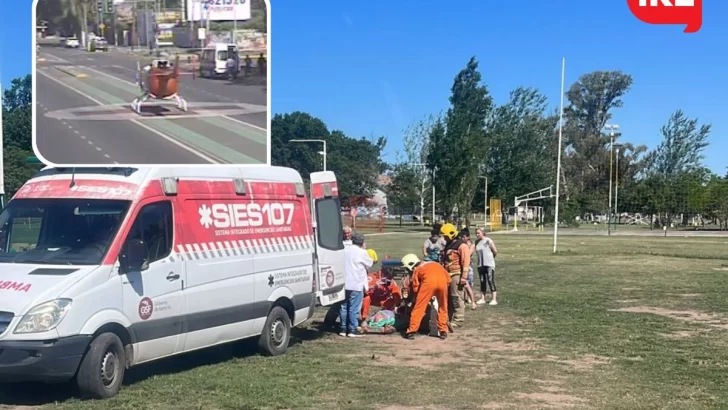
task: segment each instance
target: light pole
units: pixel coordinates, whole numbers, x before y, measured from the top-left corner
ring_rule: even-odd
[[[558,237],[559,211],[560,181],[562,148],[563,115],[564,95],[565,65],[565,58],[562,58],[561,83],[560,106],[559,123],[558,144],[556,186],[555,213],[554,226],[553,249],[553,253],[557,253]]]
[[[609,196],[608,201],[609,205],[608,208],[608,235],[611,235],[612,203],[612,199],[613,165],[615,130],[619,130],[619,125],[615,124],[606,124],[604,128],[609,130],[610,136],[610,160],[609,183]]]
[[[311,142],[315,142],[322,143],[323,145],[323,151],[319,151],[318,153],[323,156],[323,171],[327,171],[327,145],[325,140],[317,139],[292,139],[294,140],[290,140],[290,142],[301,143]]]
[[[480,176],[480,178],[484,179],[484,223],[483,227],[485,231],[486,230],[488,218],[488,177],[486,176]]]

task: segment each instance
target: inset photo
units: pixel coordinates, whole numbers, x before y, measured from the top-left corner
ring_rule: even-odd
[[[167,165],[212,164],[260,165],[270,164],[270,80],[269,7],[265,0],[108,0],[88,1],[36,0],[34,13],[35,35],[33,148],[40,159],[51,165]]]

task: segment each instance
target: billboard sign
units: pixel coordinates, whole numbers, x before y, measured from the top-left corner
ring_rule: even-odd
[[[251,19],[251,11],[250,0],[186,0],[187,20],[190,21],[221,21],[246,20]]]

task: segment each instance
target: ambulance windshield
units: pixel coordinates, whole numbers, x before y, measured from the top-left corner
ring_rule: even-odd
[[[130,206],[130,201],[74,199],[15,199],[0,214],[0,263],[91,265],[100,264],[108,250]]]

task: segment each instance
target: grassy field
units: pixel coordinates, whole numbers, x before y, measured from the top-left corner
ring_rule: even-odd
[[[355,341],[318,331],[316,322],[296,332],[296,339],[287,355],[275,358],[260,357],[245,343],[192,354],[131,370],[119,397],[103,402],[82,402],[70,397],[67,386],[42,387],[35,385],[15,386],[0,393],[0,403],[17,406],[42,404],[59,409],[361,409],[399,410],[414,409],[471,409],[592,408],[599,409],[726,408],[728,390],[725,383],[728,360],[728,238],[692,238],[562,237],[559,255],[551,255],[550,236],[494,235],[499,251],[497,277],[500,305],[467,312],[466,325],[446,341],[425,337],[410,342],[396,335],[372,335]],[[382,256],[387,252],[394,257],[419,250],[423,236],[396,234],[369,237],[368,244]]]

